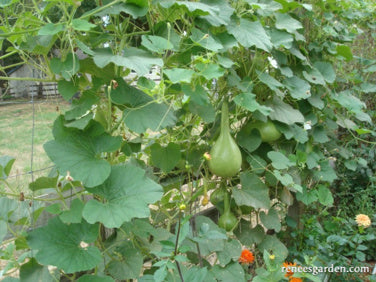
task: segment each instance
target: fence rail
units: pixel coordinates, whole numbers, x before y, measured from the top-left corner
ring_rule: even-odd
[[[27,96],[30,97],[45,98],[53,96],[58,96],[60,95],[57,88],[57,83],[53,82],[49,83],[46,83],[34,84],[26,86],[28,88],[27,91]],[[20,96],[19,91],[15,90],[17,89],[10,88],[8,94],[10,96],[14,98],[16,98]]]

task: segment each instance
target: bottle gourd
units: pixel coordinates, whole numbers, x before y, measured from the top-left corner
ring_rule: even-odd
[[[235,215],[231,212],[230,207],[230,201],[229,197],[231,196],[229,194],[226,190],[224,197],[224,213],[219,217],[218,222],[218,226],[224,229],[229,232],[230,231],[232,231],[237,226],[238,222],[238,221]]]
[[[230,134],[228,114],[228,106],[226,101],[222,105],[221,128],[220,134],[218,138],[212,148],[210,152],[211,159],[209,160],[208,165],[211,172],[216,175],[222,177],[231,177],[238,173],[241,167],[242,162],[242,158],[240,150],[235,141]]]

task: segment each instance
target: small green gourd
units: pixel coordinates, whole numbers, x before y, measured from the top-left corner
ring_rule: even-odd
[[[218,222],[218,226],[226,230],[226,231],[230,231],[234,229],[237,226],[238,222],[238,221],[235,215],[231,212],[230,205],[229,193],[226,190],[224,197],[224,213],[219,217]]]
[[[210,152],[211,159],[208,162],[209,168],[212,173],[218,176],[223,177],[231,177],[235,175],[239,172],[242,162],[242,158],[240,150],[235,141],[230,134],[228,114],[228,106],[226,101],[222,105],[221,128],[220,134],[218,138],[212,148]]]

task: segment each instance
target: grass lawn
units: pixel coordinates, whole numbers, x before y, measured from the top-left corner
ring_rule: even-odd
[[[29,173],[31,169],[33,114],[33,105],[30,103],[12,104],[0,105],[0,156],[5,155],[11,156],[16,159],[11,172],[11,176],[8,180],[11,186],[11,191],[16,192],[27,191],[28,184],[31,180],[31,176]],[[33,171],[41,170],[52,165],[52,163],[43,149],[43,144],[52,138],[52,126],[54,121],[59,114],[69,108],[69,104],[61,99],[48,99],[50,100],[35,101],[34,106],[34,136],[33,140],[34,144],[33,157]],[[47,175],[49,170],[34,173],[35,178],[43,175]],[[0,190],[2,189],[0,183]]]

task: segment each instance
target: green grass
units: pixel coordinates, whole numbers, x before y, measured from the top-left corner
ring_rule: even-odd
[[[52,126],[54,121],[59,114],[69,108],[69,104],[61,100],[51,100],[39,102],[34,102],[34,138],[32,138],[33,120],[33,105],[30,103],[4,105],[0,106],[0,156],[5,155],[11,156],[16,159],[11,172],[11,176],[8,180],[10,185],[9,189],[16,193],[27,191],[28,184],[31,180],[31,176],[29,173],[31,170],[31,162],[33,163],[32,167],[33,171],[40,170],[44,171],[34,173],[34,178],[44,175],[47,175],[49,171],[43,169],[53,165],[43,148],[43,144],[52,138]],[[0,191],[4,188],[0,186]]]

